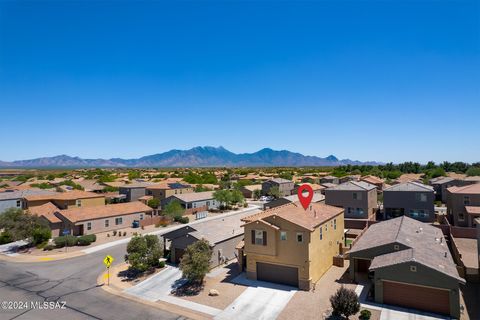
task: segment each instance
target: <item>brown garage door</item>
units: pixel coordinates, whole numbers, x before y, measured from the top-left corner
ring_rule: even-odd
[[[289,267],[271,264],[257,262],[257,280],[279,283],[288,285],[298,287],[298,269],[294,267]]]
[[[176,264],[179,264],[180,263],[180,259],[182,258],[184,253],[184,249],[177,248],[173,249],[175,250],[174,257],[175,255],[175,259],[174,263]]]
[[[383,301],[387,304],[397,305],[403,307],[450,315],[449,291],[439,289],[396,283],[395,282],[383,281]]]

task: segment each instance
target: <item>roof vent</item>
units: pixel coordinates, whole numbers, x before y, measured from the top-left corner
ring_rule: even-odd
[[[444,256],[446,259],[447,255],[447,252],[444,252]]]

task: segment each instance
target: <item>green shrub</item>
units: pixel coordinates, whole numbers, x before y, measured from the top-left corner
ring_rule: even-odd
[[[12,242],[13,242],[13,239],[10,233],[4,232],[3,231],[0,235],[0,245],[5,244]]]
[[[165,266],[165,261],[161,260],[163,261],[160,261],[158,265],[159,267],[160,268],[164,268]]]
[[[61,248],[67,246],[73,246],[77,245],[78,241],[78,240],[75,236],[69,235],[65,236],[61,236],[54,239],[54,242],[57,248]]]
[[[369,320],[371,316],[371,311],[365,309],[360,312],[360,314],[359,319],[362,320]]]
[[[43,248],[44,251],[50,251],[54,249],[56,247],[53,245],[49,244],[44,247]]]
[[[50,229],[45,227],[41,228],[37,228],[33,230],[32,235],[32,239],[33,245],[37,245],[48,241],[51,238],[52,234]]]
[[[81,236],[77,238],[77,245],[82,246],[87,246],[91,244],[92,242],[90,237],[86,236]]]
[[[41,243],[40,243],[36,245],[37,250],[38,249],[42,249],[46,246],[48,245],[48,241],[46,241]]]
[[[189,218],[185,216],[180,216],[178,215],[174,217],[174,221],[177,222],[184,224],[188,223],[189,222]]]

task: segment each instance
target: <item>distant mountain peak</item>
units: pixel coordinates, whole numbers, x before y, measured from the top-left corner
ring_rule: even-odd
[[[236,154],[226,149],[222,146],[217,147],[209,146],[199,146],[186,150],[173,149],[166,152],[145,156],[135,159],[124,159],[120,158],[102,159],[83,159],[77,156],[73,157],[64,154],[52,157],[46,157],[28,160],[19,160],[11,162],[4,162],[0,161],[0,167],[26,168],[59,167],[83,168],[94,167],[215,167],[282,166],[334,166],[352,164],[380,164],[375,162],[364,162],[348,160],[340,160],[333,155],[324,158],[313,156],[307,156],[286,150],[274,150],[267,147],[253,153],[248,153]]]

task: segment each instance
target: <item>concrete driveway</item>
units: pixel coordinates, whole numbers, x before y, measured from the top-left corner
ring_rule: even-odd
[[[167,266],[166,269],[130,288],[124,290],[125,293],[150,301],[162,301],[203,313],[212,316],[218,315],[222,310],[182,299],[170,295],[171,291],[181,286],[186,283],[186,280],[182,279],[182,272],[177,267],[171,266]]]
[[[256,319],[261,320],[276,319],[281,312],[296,292],[296,288],[261,281],[257,281],[246,279],[245,274],[241,274],[231,282],[247,286],[249,287],[231,304],[214,318],[218,320],[226,320],[233,319],[244,320]]]

